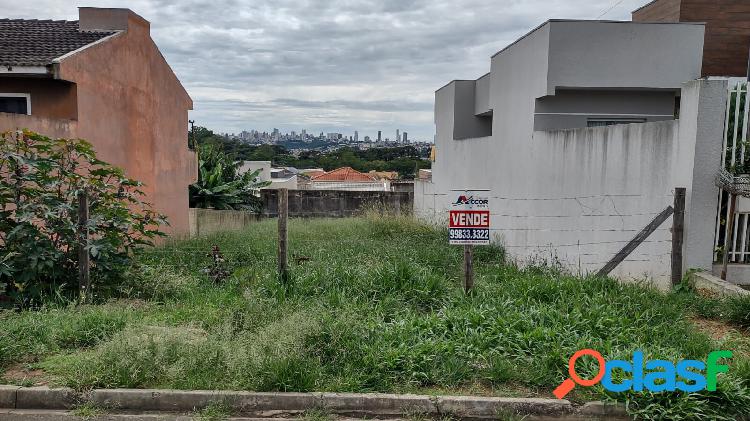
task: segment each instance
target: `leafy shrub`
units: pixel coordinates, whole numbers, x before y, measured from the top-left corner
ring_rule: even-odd
[[[155,236],[162,235],[158,227],[167,221],[142,200],[141,182],[124,177],[123,171],[98,159],[91,144],[81,139],[52,139],[33,132],[4,132],[0,136],[0,292],[10,297],[11,302],[17,306],[35,306],[54,294],[64,298],[72,297],[77,284],[78,264],[77,251],[82,239],[78,233],[78,195],[83,192],[88,195],[90,216],[86,227],[89,232],[88,250],[92,258],[91,269],[92,286],[115,282],[129,262],[129,256],[135,247],[150,244]]]
[[[213,208],[222,210],[241,209],[255,211],[260,211],[261,203],[257,193],[258,189],[271,183],[257,181],[260,170],[239,173],[240,162],[223,152],[215,145],[207,143],[201,145],[199,151],[199,168],[198,181],[189,187],[190,201],[190,207],[207,208]]]

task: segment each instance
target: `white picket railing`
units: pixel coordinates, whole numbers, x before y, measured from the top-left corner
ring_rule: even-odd
[[[725,126],[722,153],[722,161],[726,169],[733,173],[740,168],[745,170],[741,172],[747,172],[750,159],[750,151],[747,150],[748,120],[750,113],[750,102],[748,96],[748,85],[746,81],[730,80],[729,93],[727,100]],[[750,220],[750,212],[741,212],[735,212],[735,217],[732,237],[728,245],[729,263],[750,263],[750,235],[748,231]],[[717,215],[715,239],[715,260],[720,260],[721,256],[719,250],[724,246],[724,239],[728,232],[728,224],[724,223],[728,220],[727,194],[722,189],[719,193],[719,211]]]

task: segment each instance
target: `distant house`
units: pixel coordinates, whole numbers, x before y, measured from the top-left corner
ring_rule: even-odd
[[[277,189],[286,188],[292,190],[298,189],[297,181],[299,170],[291,167],[275,168],[271,167],[271,161],[243,161],[238,171],[242,173],[260,170],[258,177],[258,181],[269,182],[271,183],[263,189]]]
[[[370,175],[357,171],[350,167],[342,167],[322,174],[311,177],[310,182],[307,187],[308,189],[321,190],[343,190],[366,191],[386,191],[390,190],[389,181],[380,181]]]
[[[374,178],[380,180],[385,180],[390,181],[398,179],[399,175],[398,172],[394,171],[379,171],[371,170],[368,174]]]
[[[158,211],[167,215],[171,225],[167,230],[173,233],[188,233],[188,185],[197,180],[197,162],[195,153],[188,148],[187,138],[188,110],[192,109],[192,100],[150,37],[149,22],[128,9],[112,9],[79,7],[79,21],[0,19],[0,131],[28,129],[53,137],[84,138],[92,143],[100,158],[124,169],[127,176],[145,182],[146,200],[152,203]]]

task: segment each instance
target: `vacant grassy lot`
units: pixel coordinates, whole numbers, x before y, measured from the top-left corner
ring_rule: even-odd
[[[741,334],[723,344],[701,332],[690,319],[700,315],[720,318],[719,301],[701,301],[692,293],[665,294],[646,288],[598,279],[582,279],[557,273],[553,268],[520,269],[505,263],[501,248],[480,246],[475,253],[476,291],[465,297],[459,284],[461,248],[447,246],[447,232],[421,225],[408,218],[365,217],[345,220],[293,220],[290,225],[291,279],[284,285],[275,277],[275,221],[261,222],[245,232],[181,242],[144,253],[128,282],[104,304],[80,307],[51,306],[39,312],[0,313],[0,374],[5,370],[6,382],[49,382],[83,389],[95,387],[226,389],[266,391],[357,391],[438,392],[551,397],[551,390],[567,376],[567,360],[578,348],[596,348],[607,358],[629,359],[635,349],[643,349],[648,359],[703,359],[714,349],[749,349]],[[699,411],[712,419],[750,411],[750,395],[744,385],[750,368],[738,351],[729,375],[723,377],[717,394],[617,395],[616,399],[628,401],[633,414],[670,419]],[[219,245],[229,277],[215,283],[205,271],[213,267],[209,252],[213,244]],[[570,396],[574,401],[606,398],[603,388],[578,388]],[[579,363],[579,371],[584,375],[587,365]],[[18,373],[28,373],[26,381]]]

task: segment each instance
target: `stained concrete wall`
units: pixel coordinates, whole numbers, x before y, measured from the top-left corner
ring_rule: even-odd
[[[413,206],[413,200],[414,196],[412,192],[360,191],[328,190],[288,190],[289,202],[289,217],[349,217],[357,215],[368,209],[375,209],[389,211],[396,214],[411,213]],[[270,217],[278,217],[278,190],[262,190],[261,194],[263,205],[263,215]]]
[[[244,229],[261,219],[260,215],[245,211],[233,210],[217,210],[211,209],[189,208],[189,233],[191,237],[202,236],[219,232],[232,231],[239,231]]]
[[[151,38],[148,22],[128,9],[107,9],[81,8],[81,26],[102,29],[125,29],[114,36],[71,55],[65,56],[53,65],[56,80],[1,79],[3,89],[32,93],[32,116],[50,119],[75,114],[75,132],[60,131],[58,126],[71,125],[67,120],[56,123],[5,117],[0,118],[0,131],[22,127],[36,130],[46,135],[64,137],[81,137],[92,143],[100,159],[124,169],[127,176],[145,182],[146,201],[151,202],[157,211],[167,215],[171,225],[165,228],[167,232],[187,234],[189,230],[188,209],[188,186],[197,179],[197,157],[187,146],[188,109],[192,109],[192,101]],[[42,104],[47,100],[52,100],[50,104]]]
[[[69,120],[41,117],[34,115],[28,115],[8,113],[0,113],[0,132],[25,129],[40,133],[53,138],[76,138],[78,130],[78,122],[75,120]]]
[[[175,233],[188,232],[188,185],[197,179],[197,157],[187,146],[188,109],[192,109],[192,101],[151,38],[148,21],[127,10],[127,30],[111,39],[88,48],[61,61],[57,70],[58,78],[77,83],[79,136],[92,142],[100,158],[123,168],[128,176],[144,182],[148,201],[152,202],[157,210],[169,216],[171,226],[168,230]]]
[[[684,248],[685,268],[711,269],[718,192],[712,181],[720,165],[721,144],[727,87],[724,80],[688,82],[682,89],[681,120],[605,127],[552,131],[531,131],[532,117],[514,113],[517,123],[502,130],[518,135],[494,135],[490,138],[453,140],[438,131],[437,160],[433,168],[433,183],[416,183],[415,188],[415,212],[426,219],[441,221],[454,198],[451,189],[472,188],[490,190],[494,240],[505,245],[510,255],[523,264],[535,261],[558,261],[566,268],[577,273],[593,272],[599,269],[660,211],[673,203],[673,188],[687,187],[686,235]],[[612,274],[624,279],[647,279],[662,287],[669,286],[671,240],[670,218]]]

